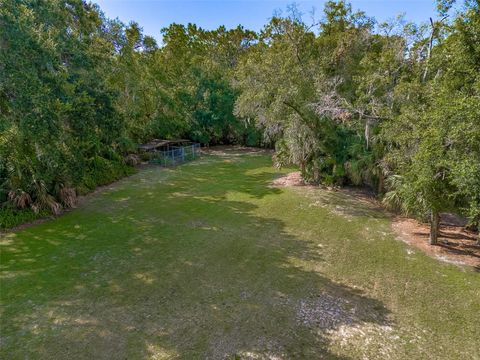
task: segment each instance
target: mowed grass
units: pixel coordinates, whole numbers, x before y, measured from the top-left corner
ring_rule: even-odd
[[[174,169],[148,168],[89,199],[81,207],[55,220],[1,236],[1,359],[356,359],[480,359],[480,274],[468,268],[461,268],[432,259],[396,240],[390,230],[390,219],[379,210],[345,193],[308,188],[274,188],[269,183],[280,173],[272,168],[270,157],[262,155],[209,156]]]

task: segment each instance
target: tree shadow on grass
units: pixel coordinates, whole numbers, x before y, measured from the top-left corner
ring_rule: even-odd
[[[443,249],[446,254],[467,256],[473,258],[480,258],[480,252],[478,247],[475,243],[475,237],[464,232],[460,233],[453,233],[444,231],[440,231],[437,244],[435,246]],[[414,231],[413,236],[418,239],[423,239],[421,240],[428,245],[430,233],[428,227],[422,225],[420,231]]]
[[[185,174],[200,178],[207,177],[212,168],[185,168],[171,179],[171,187],[152,182],[157,202],[143,197],[145,189],[132,186],[118,196],[129,195],[128,206],[107,210],[89,205],[63,218],[17,234],[4,244],[2,267],[9,276],[2,281],[2,353],[4,358],[87,359],[147,359],[151,358],[214,359],[238,358],[313,359],[348,359],[332,350],[332,339],[339,330],[367,324],[374,326],[388,326],[388,312],[381,302],[367,297],[358,290],[334,282],[306,265],[323,262],[321,250],[312,243],[299,239],[287,232],[283,221],[254,214],[258,205],[252,202],[227,199],[228,192],[240,193],[257,200],[269,195],[281,195],[281,190],[267,187],[273,174],[250,172],[260,165],[254,161],[251,166],[230,164],[216,173],[207,186],[201,182],[194,186],[183,178]]]

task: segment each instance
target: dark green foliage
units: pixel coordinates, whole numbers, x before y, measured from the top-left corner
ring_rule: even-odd
[[[290,6],[286,16],[274,16],[259,34],[239,27],[227,30],[224,26],[210,32],[192,24],[173,24],[162,30],[163,40],[161,48],[135,22],[128,25],[106,19],[96,6],[80,0],[47,1],[21,0],[3,0],[0,12],[0,200],[4,207],[55,212],[72,204],[75,193],[84,193],[131,173],[132,169],[126,164],[139,143],[155,138],[188,138],[206,145],[233,144],[276,146],[274,161],[280,166],[296,164],[307,182],[334,185],[368,186],[378,191],[389,205],[423,218],[430,214],[450,210],[465,213],[474,224],[480,217],[480,19],[478,2],[466,1],[462,6],[451,0],[438,0],[439,18],[424,26],[408,23],[401,17],[381,25],[344,1],[329,1],[325,4],[323,20],[312,26],[305,24],[296,6]]]
[[[396,199],[397,205],[406,211],[426,218],[429,214],[444,211],[453,211],[462,212],[476,223],[480,216],[479,200],[480,196],[480,103],[478,99],[480,92],[480,49],[478,40],[480,36],[480,17],[478,5],[471,4],[449,23],[444,25],[444,30],[448,36],[437,39],[428,62],[419,63],[418,69],[412,69],[412,74],[417,75],[417,79],[408,78],[402,81],[398,88],[407,93],[407,98],[399,94],[398,99],[399,108],[393,119],[382,126],[382,135],[391,150],[383,157],[389,165],[391,176],[396,176],[397,181],[393,181],[386,199]],[[447,5],[453,2],[442,2]]]
[[[328,1],[325,6],[325,15],[317,33],[304,23],[293,6],[286,17],[273,18],[261,33],[260,41],[241,62],[236,71],[240,93],[235,110],[238,115],[254,118],[277,143],[276,163],[280,166],[294,164],[299,166],[305,180],[316,183],[366,185],[384,195],[387,204],[422,218],[444,211],[464,212],[475,223],[480,217],[480,109],[479,105],[480,43],[480,20],[477,2],[465,2],[464,12],[431,23],[430,28],[407,23],[401,17],[389,23],[378,24],[360,12],[354,13],[350,5],[342,1]],[[439,7],[444,17],[455,1],[439,1]]]
[[[5,212],[5,226],[29,219],[32,213],[50,212],[58,213],[62,207],[73,206],[75,194],[83,194],[133,172],[124,160],[128,154],[136,151],[137,144],[155,138],[185,137],[206,144],[246,143],[257,146],[260,142],[259,132],[232,114],[237,94],[231,84],[231,73],[239,55],[255,37],[254,33],[239,28],[227,31],[223,26],[216,31],[205,31],[192,25],[186,27],[174,25],[164,30],[165,46],[160,50],[152,37],[144,36],[138,24],[125,25],[105,18],[96,5],[79,0],[52,1],[5,0],[0,8],[0,212]]]
[[[7,194],[7,202],[4,207],[13,205],[24,210],[21,214],[27,214],[29,208],[38,213],[44,211],[58,213],[61,207],[74,204],[74,200],[64,200],[62,196],[76,197],[74,187],[81,188],[85,186],[90,188],[125,175],[123,160],[116,152],[117,142],[125,131],[125,123],[115,108],[116,89],[109,87],[105,71],[112,66],[114,46],[108,39],[109,30],[105,20],[95,7],[78,0],[60,2],[48,1],[44,2],[7,0],[3,2],[0,10],[1,34],[1,84],[2,98],[6,98],[0,121],[2,130],[0,141],[1,167],[0,171],[2,192]],[[112,166],[100,176],[95,169],[95,162],[109,162]],[[13,216],[18,219],[26,218],[21,216]]]

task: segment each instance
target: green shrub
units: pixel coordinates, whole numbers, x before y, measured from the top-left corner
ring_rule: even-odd
[[[48,211],[44,210],[39,212],[40,213],[35,213],[32,209],[28,208],[24,209],[16,209],[5,207],[0,209],[0,229],[7,229],[12,228],[21,224],[33,221],[40,218],[50,215]]]
[[[120,161],[113,161],[105,159],[101,157],[96,157],[93,161],[93,163],[89,171],[84,176],[81,182],[77,186],[77,192],[81,195],[85,194],[95,189],[96,187],[109,184],[121,178],[135,173],[135,169]]]

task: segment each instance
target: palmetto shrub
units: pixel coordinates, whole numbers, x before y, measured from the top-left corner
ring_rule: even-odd
[[[130,154],[126,156],[125,159],[124,158],[126,164],[130,166],[135,166],[139,164],[141,160],[140,159],[138,155],[134,154]]]
[[[8,193],[8,199],[11,203],[14,206],[19,209],[23,209],[30,205],[32,202],[30,195],[26,192],[20,189],[15,189],[17,190],[10,190]]]
[[[66,208],[74,208],[77,202],[77,196],[76,191],[73,187],[62,186],[58,192],[58,198],[63,206]]]
[[[34,201],[31,206],[36,214],[42,210],[50,210],[53,214],[58,215],[61,211],[62,207],[60,203],[55,199],[55,197],[48,193],[47,187],[44,181],[40,180],[33,180],[32,192],[34,195]]]

